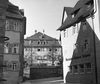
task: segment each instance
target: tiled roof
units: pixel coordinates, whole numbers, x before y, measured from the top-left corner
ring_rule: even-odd
[[[11,2],[8,2],[8,6],[6,14],[6,16],[15,18],[19,18],[20,19],[24,17],[22,16],[18,7],[18,6],[13,5]]]
[[[61,31],[66,29],[67,28],[68,28],[75,25],[76,24],[87,18],[91,15],[93,14],[93,10],[94,6],[93,8],[94,4],[93,6],[93,0],[79,0],[75,6],[73,8],[67,7],[64,8],[64,11],[66,11],[68,16],[67,17],[63,23],[63,24],[57,29]],[[75,15],[74,16],[74,17],[71,16]]]
[[[31,41],[29,40],[33,41],[32,45],[30,46],[39,47],[52,47],[50,46],[55,47],[61,47],[61,46],[57,39],[54,38],[40,32],[37,33],[31,36],[26,38],[25,41]],[[28,45],[24,45],[27,47],[29,46],[30,47],[29,43]]]
[[[40,32],[37,33],[31,36],[26,38],[26,40],[58,40],[54,38]]]

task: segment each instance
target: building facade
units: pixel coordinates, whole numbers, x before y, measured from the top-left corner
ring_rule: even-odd
[[[6,3],[5,6],[6,7],[5,12],[3,15],[4,17],[4,26],[3,24],[4,28],[3,26],[4,32],[3,30],[4,34],[3,34],[4,36],[9,38],[10,39],[4,42],[3,43],[3,53],[2,51],[3,57],[3,65],[5,65],[5,67],[3,67],[2,76],[3,79],[5,79],[5,81],[3,81],[3,84],[18,84],[18,82],[22,79],[23,75],[23,64],[24,60],[23,57],[24,51],[23,53],[24,47],[23,48],[24,42],[24,37],[26,28],[25,24],[26,26],[26,18],[25,18],[23,10],[21,10],[17,7],[19,6],[16,6],[11,3],[7,0],[1,0],[1,2],[3,2],[2,4],[0,3],[0,5],[4,5],[3,4],[5,2]],[[2,33],[2,32],[0,33],[1,35]],[[1,25],[1,21],[0,23]]]
[[[7,7],[7,0],[0,0],[0,84],[2,84],[2,82],[6,80],[3,79],[3,66],[4,68],[3,63],[3,50],[4,38],[1,37],[5,37],[5,24],[4,26],[5,22],[5,14]]]
[[[24,57],[25,61],[29,64],[27,65],[45,65],[50,66],[54,65],[57,66],[59,62],[60,59],[62,59],[62,48],[58,40],[47,35],[43,33],[39,32],[35,32],[35,34],[29,37],[27,37],[24,41]]]
[[[65,7],[63,11],[67,13],[67,17],[64,21],[64,17],[63,16],[63,21],[61,27],[57,30],[64,31],[62,32],[61,33],[62,37],[63,55],[63,62],[64,82],[67,84],[99,84],[100,82],[100,69],[99,65],[100,61],[100,23],[100,14],[99,7],[100,3],[99,0],[79,0],[73,8],[69,7]]]

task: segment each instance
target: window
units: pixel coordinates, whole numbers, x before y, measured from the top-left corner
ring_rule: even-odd
[[[88,40],[85,40],[84,43],[84,50],[87,51],[89,47]]]
[[[3,67],[3,71],[6,71],[7,69],[7,61],[4,61],[3,65],[6,67]]]
[[[40,42],[37,43],[40,44]]]
[[[57,51],[57,49],[54,50]]]
[[[73,34],[75,34],[76,28],[77,27],[73,26],[73,32],[72,30]]]
[[[13,45],[12,48],[12,53],[17,53],[18,55],[19,51],[19,45],[17,44],[11,44]]]
[[[48,50],[51,51],[51,49]]]
[[[80,64],[79,67],[80,71],[79,69],[80,73],[82,73],[84,72],[84,64]]]
[[[4,53],[9,53],[9,45],[10,44],[6,43],[4,45]]]
[[[40,51],[40,49],[36,50],[39,51]]]
[[[11,19],[7,19],[6,22],[5,30],[6,28],[6,30],[15,31],[20,31],[21,33],[22,29],[22,24],[20,20]]]
[[[91,72],[91,63],[87,63],[85,64],[86,70],[86,72]]]
[[[48,41],[45,42],[48,44]]]
[[[45,41],[44,44],[45,46]]]
[[[10,21],[6,20],[6,27],[5,25],[6,30],[9,30],[9,22]]]
[[[24,49],[27,51],[27,48]]]
[[[83,27],[83,31],[85,31],[87,28],[86,23],[84,21]]]
[[[42,45],[42,40],[41,43]]]
[[[78,73],[78,67],[79,66],[75,65],[73,67],[73,73]]]
[[[15,47],[14,49],[14,53],[17,53],[17,49]]]
[[[72,72],[72,66],[69,66],[69,70],[71,74]]]
[[[47,59],[47,56],[44,56],[43,59]]]
[[[13,63],[12,65],[12,69],[15,70],[16,70],[17,66],[16,63]]]
[[[12,53],[12,47],[10,45],[9,50],[9,51],[7,52]]]

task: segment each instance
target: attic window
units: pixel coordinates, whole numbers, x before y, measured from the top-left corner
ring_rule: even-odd
[[[42,38],[44,38],[44,35],[42,35]]]
[[[75,10],[73,14],[75,15],[73,16],[76,16],[80,9],[80,8],[76,10]]]

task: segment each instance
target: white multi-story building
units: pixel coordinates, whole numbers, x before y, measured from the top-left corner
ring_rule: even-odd
[[[5,9],[6,6],[5,14],[4,12],[3,17],[4,21],[3,19],[4,24],[3,25],[0,21],[0,25],[1,24],[5,27],[1,27],[2,30],[5,30],[1,32],[5,32],[4,33],[3,36],[2,33],[0,33],[3,37],[4,36],[9,38],[9,40],[5,41],[3,44],[3,50],[5,51],[2,51],[3,57],[3,65],[5,65],[5,67],[3,67],[2,78],[6,80],[7,81],[3,81],[3,83],[0,83],[1,84],[18,84],[21,79],[22,81],[23,73],[23,66],[24,62],[23,64],[24,60],[23,58],[24,52],[24,38],[26,27],[26,18],[24,16],[24,12],[17,7],[19,6],[16,6],[11,3],[7,0],[1,0],[0,3],[2,2],[1,6],[2,4],[3,5]],[[2,3],[6,3],[7,4],[4,4]],[[2,10],[1,12],[3,12]]]
[[[54,65],[52,64],[57,65],[58,65],[60,59],[62,59],[62,48],[58,40],[47,35],[43,33],[39,32],[35,32],[35,34],[31,36],[26,38],[24,41],[24,57],[25,61],[29,64],[27,65],[32,65],[30,64],[35,65],[40,65],[42,64],[50,66],[48,65]]]
[[[65,21],[63,16],[63,21],[61,26],[58,30],[62,31],[61,34],[62,38],[63,56],[63,62],[64,82],[66,82],[68,84],[99,84],[100,82],[100,69],[99,65],[100,61],[100,10],[99,12],[100,5],[100,1],[98,0],[79,0],[73,8],[67,7],[64,8],[64,10],[67,14],[67,19],[65,19]]]

